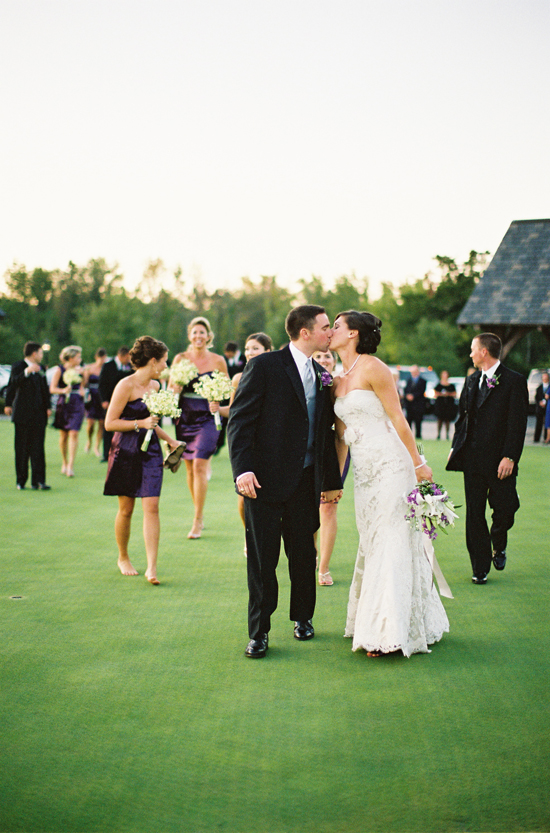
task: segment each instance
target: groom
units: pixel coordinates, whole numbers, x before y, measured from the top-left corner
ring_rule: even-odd
[[[459,413],[451,450],[446,469],[452,471],[463,471],[466,502],[466,542],[473,570],[472,582],[479,585],[486,583],[492,562],[496,570],[503,570],[506,563],[507,532],[513,526],[515,513],[520,506],[516,486],[518,465],[524,444],[527,420],[528,396],[526,381],[524,377],[500,363],[501,341],[494,333],[484,333],[472,339],[470,355],[476,370],[467,380],[460,398]],[[489,533],[485,516],[487,500],[492,510],[492,525]]]
[[[322,367],[310,359],[314,352],[328,350],[332,331],[325,309],[316,305],[304,305],[291,310],[284,324],[291,343],[279,351],[261,354],[250,361],[243,372],[230,413],[227,435],[232,467],[238,493],[244,495],[249,597],[248,616],[250,641],[245,652],[247,657],[260,658],[266,655],[272,614],[278,605],[278,587],[276,572],[282,536],[288,561],[291,584],[290,619],[295,621],[294,635],[299,641],[314,637],[312,621],[315,604],[315,559],[314,532],[319,526],[319,506],[321,491],[326,501],[339,501],[342,485],[334,443],[332,403]]]

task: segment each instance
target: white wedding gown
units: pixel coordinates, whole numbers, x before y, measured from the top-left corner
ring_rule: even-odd
[[[346,427],[344,439],[350,449],[353,466],[356,521],[360,539],[354,574],[350,591],[345,636],[353,638],[353,650],[392,652],[400,649],[406,657],[419,652],[429,652],[428,646],[441,639],[443,633],[449,631],[449,622],[432,577],[432,571],[423,546],[424,533],[413,529],[405,519],[408,506],[405,498],[417,482],[412,460],[374,391],[355,389],[336,399],[334,410]]]

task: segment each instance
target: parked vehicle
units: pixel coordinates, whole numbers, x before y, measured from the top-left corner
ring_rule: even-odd
[[[535,396],[537,387],[542,383],[542,373],[547,371],[545,369],[532,369],[529,374],[527,381],[529,401],[529,405],[528,406],[530,415],[535,413]]]
[[[420,376],[425,379],[427,383],[426,387],[425,396],[427,400],[426,413],[431,413],[435,402],[434,389],[439,382],[439,375],[430,367],[419,367]],[[411,365],[391,365],[390,370],[395,373],[399,372],[398,386],[401,400],[404,400],[404,390],[408,380],[411,376]]]
[[[11,371],[11,365],[0,365],[0,398],[5,399],[6,391]]]
[[[457,394],[457,404],[460,396],[465,383],[465,376],[449,376],[449,384],[454,384]]]

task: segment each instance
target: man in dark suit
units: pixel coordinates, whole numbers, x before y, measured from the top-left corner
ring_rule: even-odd
[[[44,444],[47,421],[50,412],[50,394],[45,375],[45,368],[42,364],[43,350],[39,342],[29,341],[24,345],[24,360],[16,363],[12,367],[6,394],[5,414],[11,416],[15,431],[15,461],[17,490],[24,490],[28,479],[29,461],[31,465],[31,484],[33,490],[49,490],[50,486],[46,484],[46,470]]]
[[[406,417],[411,427],[415,425],[416,438],[421,440],[422,434],[422,423],[425,411],[425,399],[426,381],[420,374],[419,366],[415,365],[411,367],[411,375],[406,384],[404,392],[406,413]]]
[[[451,471],[463,471],[466,502],[466,540],[473,570],[472,582],[485,585],[492,562],[496,570],[503,570],[506,563],[507,532],[513,526],[515,513],[520,506],[516,486],[519,459],[523,450],[527,421],[528,395],[525,377],[500,364],[501,341],[495,334],[485,333],[473,338],[470,354],[476,371],[467,379],[460,397],[459,414],[447,467]],[[489,532],[485,515],[487,499],[492,510],[492,524]]]
[[[290,619],[295,622],[294,635],[299,641],[314,637],[312,621],[315,604],[315,560],[314,532],[319,526],[319,504],[322,491],[325,500],[337,502],[341,495],[341,482],[332,429],[333,409],[322,367],[310,358],[315,351],[328,349],[332,332],[328,318],[323,308],[315,304],[294,308],[287,317],[286,328],[291,343],[279,351],[262,354],[249,361],[243,372],[231,410],[228,428],[229,451],[237,490],[244,496],[249,597],[248,619],[250,640],[245,652],[248,657],[263,657],[267,651],[271,617],[277,606],[278,588],[276,573],[282,535],[288,561],[291,584]]]
[[[542,435],[545,423],[546,411],[548,401],[545,396],[550,393],[550,376],[545,370],[542,374],[542,383],[537,387],[535,395],[535,417],[536,421],[533,442],[538,443]],[[547,439],[543,435],[543,440]]]
[[[118,349],[116,357],[104,363],[100,372],[98,387],[102,402],[102,405],[106,412],[115,388],[119,381],[133,372],[130,362],[129,348],[122,346]],[[99,462],[107,462],[113,434],[104,430],[103,435],[103,459]]]
[[[234,341],[228,341],[225,345],[223,350],[225,359],[227,364],[228,374],[231,378],[238,373],[242,372],[246,363],[245,357],[241,354],[238,343]]]

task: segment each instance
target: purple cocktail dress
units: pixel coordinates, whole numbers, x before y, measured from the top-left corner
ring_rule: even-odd
[[[65,395],[62,394],[58,395],[54,423],[54,427],[66,431],[79,431],[83,421],[85,413],[84,399],[80,392],[80,383],[76,383],[71,386],[71,392],[68,401],[65,401]],[[63,388],[63,375],[66,369],[60,364],[61,375],[58,386]]]
[[[211,372],[201,374],[184,387],[180,395],[178,407],[183,411],[176,423],[176,438],[186,443],[186,448],[183,454],[183,459],[190,460],[195,458],[208,459],[215,453],[219,438],[219,433],[216,427],[213,414],[209,410],[208,400],[197,396],[194,392],[193,386],[201,376],[212,376]]]
[[[90,374],[88,381],[88,399],[85,404],[88,419],[99,420],[105,420],[105,410],[102,404],[101,396],[99,392],[99,376],[95,374]]]
[[[107,473],[103,495],[118,495],[143,498],[160,496],[163,476],[163,457],[157,433],[153,431],[147,451],[142,451],[141,447],[147,432],[145,428],[138,431],[114,432],[109,453]],[[142,398],[128,402],[124,408],[120,418],[131,422],[147,418],[150,414]]]

